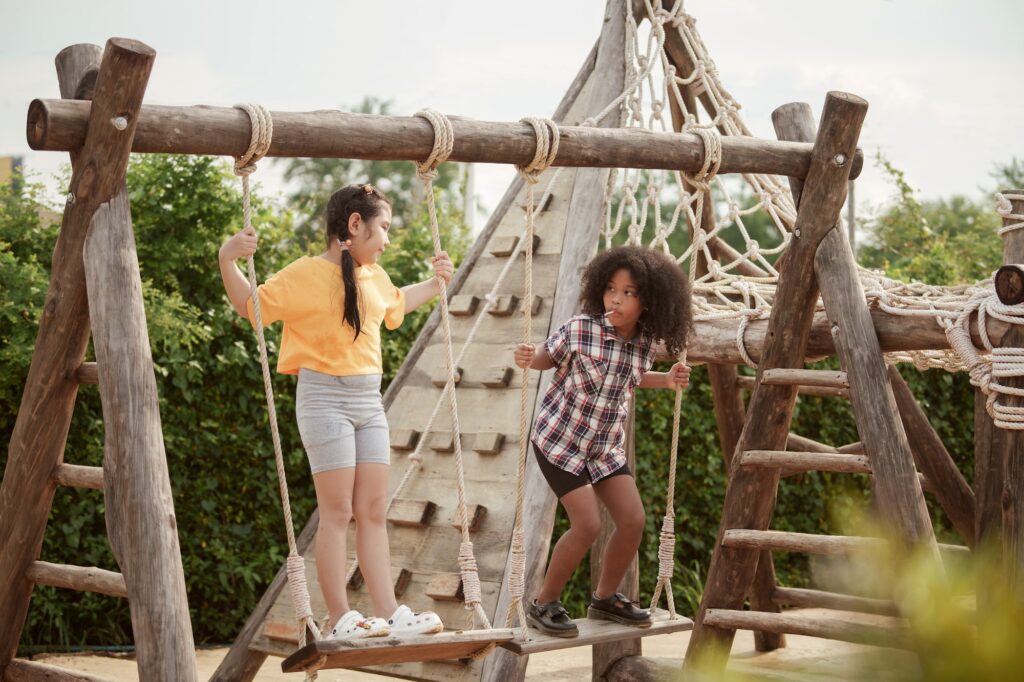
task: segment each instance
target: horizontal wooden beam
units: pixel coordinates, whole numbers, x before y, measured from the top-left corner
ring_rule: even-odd
[[[849,385],[846,373],[842,371],[831,370],[798,369],[782,368],[765,369],[761,377],[761,383],[771,385],[791,385],[809,387],[841,389],[848,389]]]
[[[88,384],[95,385],[99,382],[97,366],[95,362],[83,362],[78,368],[76,372],[76,378],[79,384]]]
[[[743,453],[740,462],[741,466],[753,466],[784,469],[791,473],[799,473],[813,471],[819,471],[839,473],[871,474],[871,468],[868,458],[864,456],[840,454],[792,452],[784,451],[748,451]]]
[[[834,397],[849,398],[849,390],[815,386],[798,386],[798,394],[816,397]],[[737,384],[740,389],[753,390],[756,384],[756,378],[751,376],[744,376],[742,375],[737,378]]]
[[[736,529],[724,531],[722,546],[751,549],[796,552],[827,555],[844,555],[856,551],[876,550],[886,544],[884,539],[860,536],[833,536],[768,530],[766,531]]]
[[[36,560],[29,568],[26,575],[28,579],[35,583],[79,591],[93,592],[123,598],[128,597],[125,580],[123,574],[94,567],[87,567],[57,564]]]
[[[704,624],[714,627],[731,630],[742,629],[795,634],[884,647],[907,649],[912,648],[911,638],[906,627],[894,622],[890,625],[872,625],[841,620],[836,618],[801,615],[715,609],[708,609],[705,615]]]
[[[273,112],[273,140],[267,155],[273,157],[301,157],[425,161],[431,153],[434,135],[432,125],[423,118],[327,111],[307,112]],[[634,129],[562,126],[555,166],[647,168],[699,171],[704,165],[704,145],[697,135]],[[229,107],[143,105],[131,150],[135,152],[243,156],[250,143],[250,120],[244,111]],[[529,124],[517,122],[487,122],[449,116],[455,135],[450,161],[529,165],[536,151],[535,133]],[[720,173],[767,173],[805,178],[809,167],[812,144],[723,135]],[[27,137],[30,148],[40,151],[74,151],[82,148],[91,104],[81,100],[35,99],[28,108]]]
[[[99,490],[103,490],[103,467],[84,466],[61,463],[54,469],[53,479],[58,485]]]
[[[931,318],[899,316],[872,307],[870,313],[882,352],[949,349],[950,345],[943,330]],[[690,362],[741,365],[747,364],[736,347],[740,319],[695,321],[688,341],[687,356]],[[831,325],[824,313],[817,313],[814,317],[804,359],[809,362],[835,355],[835,349],[830,330]],[[755,363],[761,360],[768,324],[768,320],[756,320],[749,323],[744,333],[745,348]],[[987,319],[987,331],[994,344],[998,344],[1009,327],[1005,323],[991,317]],[[976,321],[972,316],[971,327],[972,342],[980,351],[985,347],[978,333]],[[659,352],[659,359],[668,360],[673,359],[663,352]]]
[[[880,615],[895,616],[900,615],[895,603],[890,600],[877,599],[804,588],[777,587],[774,591],[772,597],[773,602],[781,606],[789,606],[807,608],[822,608]]]

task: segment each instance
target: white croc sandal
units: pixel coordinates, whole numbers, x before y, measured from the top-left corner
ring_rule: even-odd
[[[365,618],[359,611],[351,610],[340,618],[328,636],[327,640],[352,640],[389,635],[391,630],[387,620],[375,617]]]
[[[391,634],[397,636],[407,635],[430,634],[438,633],[444,631],[444,624],[436,613],[429,611],[415,613],[405,604],[399,606],[388,622]]]

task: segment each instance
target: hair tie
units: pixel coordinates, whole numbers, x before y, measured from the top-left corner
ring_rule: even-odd
[[[370,184],[364,184],[362,188],[363,188],[364,192],[368,194],[373,194],[374,190],[374,187]]]

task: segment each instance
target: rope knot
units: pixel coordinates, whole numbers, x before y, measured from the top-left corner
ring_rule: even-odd
[[[437,177],[437,168],[448,159],[453,149],[454,141],[454,134],[452,124],[446,116],[434,110],[426,109],[416,112],[415,116],[426,119],[431,125],[433,129],[433,144],[431,152],[427,159],[417,164],[417,170],[420,178],[426,181],[431,181]]]

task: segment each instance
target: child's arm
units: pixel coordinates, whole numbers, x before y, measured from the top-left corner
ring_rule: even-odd
[[[545,370],[555,367],[555,363],[550,357],[543,344],[539,350],[532,344],[518,344],[515,350],[514,355],[516,364],[522,368],[530,368],[540,370]]]
[[[255,252],[257,245],[257,235],[253,228],[249,227],[227,239],[221,247],[218,256],[220,272],[227,296],[238,314],[243,317],[247,317],[246,303],[249,297],[251,289],[247,279],[239,269],[235,263],[237,259],[250,256]]]
[[[668,372],[649,372],[645,373],[638,387],[645,388],[686,388],[688,384],[691,368],[685,364],[676,362]]]
[[[443,279],[447,285],[452,278],[454,267],[446,252],[441,252],[441,255],[432,258],[432,266],[436,275],[425,281],[415,284],[406,286],[402,288],[405,298],[405,312],[407,313],[430,301],[440,293],[438,278]]]

